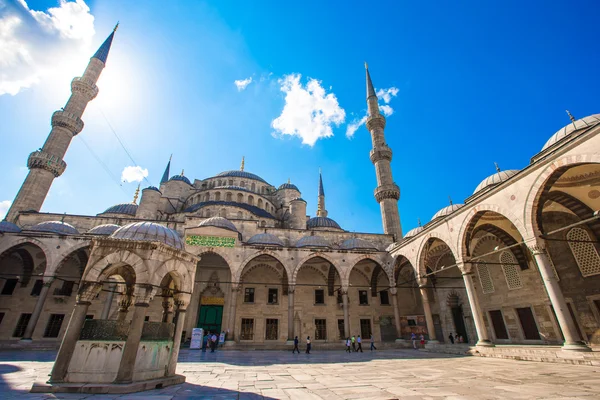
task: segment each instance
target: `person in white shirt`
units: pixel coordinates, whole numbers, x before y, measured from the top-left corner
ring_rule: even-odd
[[[310,336],[308,336],[306,342],[307,343],[306,346],[306,354],[310,354],[311,347],[311,343]]]
[[[349,337],[347,337],[346,342],[346,352],[351,353],[351,341]]]
[[[362,340],[360,335],[357,336],[357,341],[358,347],[356,351],[359,352],[357,351],[363,352],[362,347]]]

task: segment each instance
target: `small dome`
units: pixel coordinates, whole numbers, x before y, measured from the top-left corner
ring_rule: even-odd
[[[359,238],[351,238],[343,241],[340,247],[343,249],[351,250],[352,249],[363,249],[378,250],[377,246],[373,243],[369,241]]]
[[[67,223],[60,221],[45,221],[47,222],[38,223],[29,229],[35,231],[44,232],[55,233],[63,235],[75,235],[79,234],[78,230],[71,225]]]
[[[296,247],[321,247],[330,248],[331,244],[324,238],[320,236],[305,236],[296,242]]]
[[[290,201],[301,201],[305,203],[307,203],[303,198],[299,197],[293,199]]]
[[[478,185],[473,194],[475,194],[487,187],[495,186],[496,185],[507,180],[518,173],[520,170],[507,170],[505,171],[500,171],[490,176],[485,179]]]
[[[169,181],[182,181],[188,184],[189,185],[191,185],[191,183],[189,179],[183,175],[182,175],[178,174],[180,175],[175,175],[170,178]]]
[[[293,184],[289,183],[285,183],[281,185],[280,185],[278,189],[279,190],[289,189],[298,191],[299,192],[300,192],[297,186]]]
[[[423,231],[424,228],[421,226],[417,226],[419,227],[414,228],[406,233],[404,236],[404,238],[409,238],[415,236],[422,231]]]
[[[132,223],[119,228],[110,236],[111,238],[155,242],[160,242],[172,247],[182,250],[184,249],[184,244],[177,232],[160,224],[151,222],[139,222],[135,223]]]
[[[160,193],[161,193],[159,189],[157,187],[153,186],[149,186],[145,188],[144,187],[143,191],[147,190],[151,190],[156,191]]]
[[[310,218],[307,222],[307,229],[317,228],[321,227],[325,228],[329,228],[342,229],[338,224],[337,222],[329,218],[325,217],[312,217],[314,218]]]
[[[284,246],[283,241],[278,237],[274,235],[267,233],[260,233],[262,234],[257,234],[251,237],[246,243],[249,244],[272,245],[280,246]]]
[[[234,170],[230,171],[225,171],[218,174],[214,177],[232,177],[249,179],[253,180],[257,180],[264,183],[268,184],[264,179],[254,174],[244,171],[237,170]]]
[[[574,132],[592,127],[596,125],[600,124],[600,114],[594,114],[575,121],[569,124],[562,128],[549,138],[549,139],[543,147],[542,151],[548,148],[556,143],[560,141]]]
[[[4,221],[0,221],[0,232],[5,233],[18,233],[22,231],[20,227],[13,223],[3,220]]]
[[[223,217],[222,217],[217,216],[206,219],[199,224],[198,227],[211,226],[229,230],[231,231],[238,232],[237,229],[233,223],[227,219]]]
[[[115,224],[102,224],[104,225],[99,225],[94,227],[87,232],[89,234],[99,235],[103,235],[107,236],[110,235],[120,228],[120,226]]]
[[[103,212],[98,215],[100,215],[109,213],[114,214],[124,214],[128,215],[135,216],[137,211],[138,205],[134,203],[121,203],[108,208]]]
[[[453,204],[448,206],[447,206],[438,211],[433,217],[432,220],[449,215],[450,214],[464,206],[464,204]]]

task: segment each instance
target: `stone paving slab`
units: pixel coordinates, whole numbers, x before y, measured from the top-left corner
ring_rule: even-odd
[[[568,399],[600,399],[600,368],[593,366],[555,364],[475,357],[467,357],[410,350],[388,350],[362,354],[327,351],[310,354],[293,355],[283,351],[231,351],[211,353],[182,350],[177,372],[187,377],[186,383],[148,392],[122,395],[48,394],[28,394],[33,382],[47,380],[55,355],[55,351],[44,352],[0,351],[0,400],[23,399],[28,400],[65,399],[124,400],[277,399],[355,399],[368,400],[415,399],[450,400],[537,399],[549,400]]]

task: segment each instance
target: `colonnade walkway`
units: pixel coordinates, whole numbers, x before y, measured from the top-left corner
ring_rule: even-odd
[[[28,394],[33,382],[47,379],[56,353],[52,351],[29,352],[25,351],[0,351],[0,399],[48,399],[53,398],[80,399],[94,397],[101,399],[175,400],[192,399],[419,399],[595,399],[600,397],[600,371],[598,367],[521,361],[443,354],[410,349],[388,350],[349,354],[341,350],[294,354],[284,351],[219,351],[212,353],[186,349],[181,351],[177,372],[186,376],[187,383],[147,392],[122,395],[56,394]]]

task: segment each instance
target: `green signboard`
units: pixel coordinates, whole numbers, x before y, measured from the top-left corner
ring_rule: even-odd
[[[219,247],[226,247],[231,248],[235,246],[235,238],[228,237],[204,236],[190,235],[186,237],[186,244],[193,246]]]

